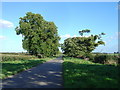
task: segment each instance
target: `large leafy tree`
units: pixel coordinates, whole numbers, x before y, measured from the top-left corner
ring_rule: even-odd
[[[98,35],[92,35],[88,37],[83,36],[84,33],[90,33],[90,30],[86,29],[86,30],[79,31],[79,32],[81,36],[82,37],[78,37],[68,38],[65,40],[64,41],[64,42],[61,46],[64,53],[65,54],[69,56],[78,57],[84,57],[86,55],[90,54],[94,49],[100,45],[103,45],[101,44],[105,45],[106,44],[102,41],[101,37],[102,39],[102,35],[105,35],[105,33],[102,33]]]
[[[51,56],[57,54],[59,50],[58,47],[59,47],[59,43],[60,37],[58,35],[57,28],[55,24],[53,23],[55,22],[49,22],[43,19],[43,18],[40,14],[36,14],[31,12],[27,12],[25,16],[24,17],[20,17],[19,26],[17,26],[15,30],[16,30],[16,34],[18,35],[22,34],[23,38],[22,42],[23,48],[29,52],[30,53],[36,55],[47,56]]]

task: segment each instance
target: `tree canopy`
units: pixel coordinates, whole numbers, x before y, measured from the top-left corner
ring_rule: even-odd
[[[82,37],[78,37],[68,38],[65,40],[64,41],[64,42],[61,46],[62,49],[64,53],[65,54],[69,56],[76,57],[82,57],[86,55],[91,53],[94,49],[100,45],[103,45],[101,44],[105,45],[106,44],[102,41],[101,37],[102,39],[102,35],[105,35],[105,33],[102,33],[98,35],[92,35],[88,37],[83,37],[83,34],[86,33],[90,33],[90,30],[86,29],[86,30],[79,31],[79,32]]]
[[[25,16],[24,17],[20,17],[19,26],[18,26],[15,28],[16,32],[17,36],[18,35],[22,34],[23,38],[22,43],[23,48],[29,52],[30,53],[36,55],[47,56],[51,56],[56,55],[59,51],[58,47],[60,46],[59,43],[60,37],[58,35],[57,28],[55,24],[53,23],[55,22],[49,22],[43,19],[43,18],[40,14],[36,14],[31,12],[27,12]]]

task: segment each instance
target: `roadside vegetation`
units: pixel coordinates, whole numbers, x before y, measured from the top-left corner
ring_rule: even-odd
[[[90,56],[90,61],[93,61],[95,63],[107,64],[112,65],[119,65],[120,64],[119,60],[120,58],[119,54],[108,54],[101,53],[97,54],[93,54],[91,59],[91,57]]]
[[[91,52],[95,50],[96,46],[97,47],[100,45],[105,45],[105,43],[102,39],[102,35],[105,35],[105,33],[103,33],[96,35],[91,35],[87,37],[83,36],[84,33],[90,33],[90,30],[86,29],[85,30],[79,31],[80,37],[76,37],[70,38],[65,39],[63,44],[61,44],[61,47],[63,51],[64,55],[63,60],[64,58],[63,68],[64,86],[66,88],[116,88],[120,87],[118,85],[119,74],[118,71],[120,60],[119,62],[120,56],[117,54],[93,53]]]
[[[2,65],[2,73],[0,75],[0,79],[4,79],[8,77],[16,74],[20,72],[31,68],[35,66],[37,66],[37,65],[52,59],[56,58],[56,56],[53,57],[39,58],[33,55],[18,54],[1,54],[0,58],[3,60],[1,61],[0,62]]]
[[[85,61],[87,60],[77,58],[69,57],[63,57],[64,61],[63,66],[63,71],[64,83],[64,87],[67,88],[117,88],[120,86],[118,85],[119,73],[118,66],[112,65],[106,65],[98,63],[94,63],[90,61]]]

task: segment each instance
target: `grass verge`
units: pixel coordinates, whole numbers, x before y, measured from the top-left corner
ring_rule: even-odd
[[[0,63],[2,64],[2,68],[0,69],[2,69],[2,73],[0,75],[0,79],[4,79],[8,77],[16,74],[20,72],[31,68],[38,65],[39,64],[40,64],[47,61],[55,58],[56,57],[52,57],[50,58],[42,58],[40,59],[36,58],[38,59],[25,60],[21,59],[23,60],[16,60],[12,61],[11,59],[9,62],[9,60],[1,62]]]
[[[88,61],[80,59],[68,57],[63,57],[64,61],[63,66],[63,71],[64,83],[64,87],[67,88],[118,88],[118,78],[119,80],[118,71],[118,67],[113,65],[106,65],[95,63]]]

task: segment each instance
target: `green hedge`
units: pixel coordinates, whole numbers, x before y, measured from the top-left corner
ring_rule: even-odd
[[[7,61],[12,61],[21,60],[25,60],[30,58],[28,57],[13,57],[7,56],[3,56],[2,58],[2,62]]]
[[[2,61],[3,62],[10,61],[23,60],[28,60],[33,58],[37,58],[35,56],[23,55],[18,55],[20,56],[14,55],[10,55],[12,56],[6,55],[2,55],[4,56],[0,56],[0,57]]]
[[[118,60],[119,56],[117,55],[103,54],[97,54],[94,56],[94,60],[92,60],[96,63],[107,64],[118,64]]]

